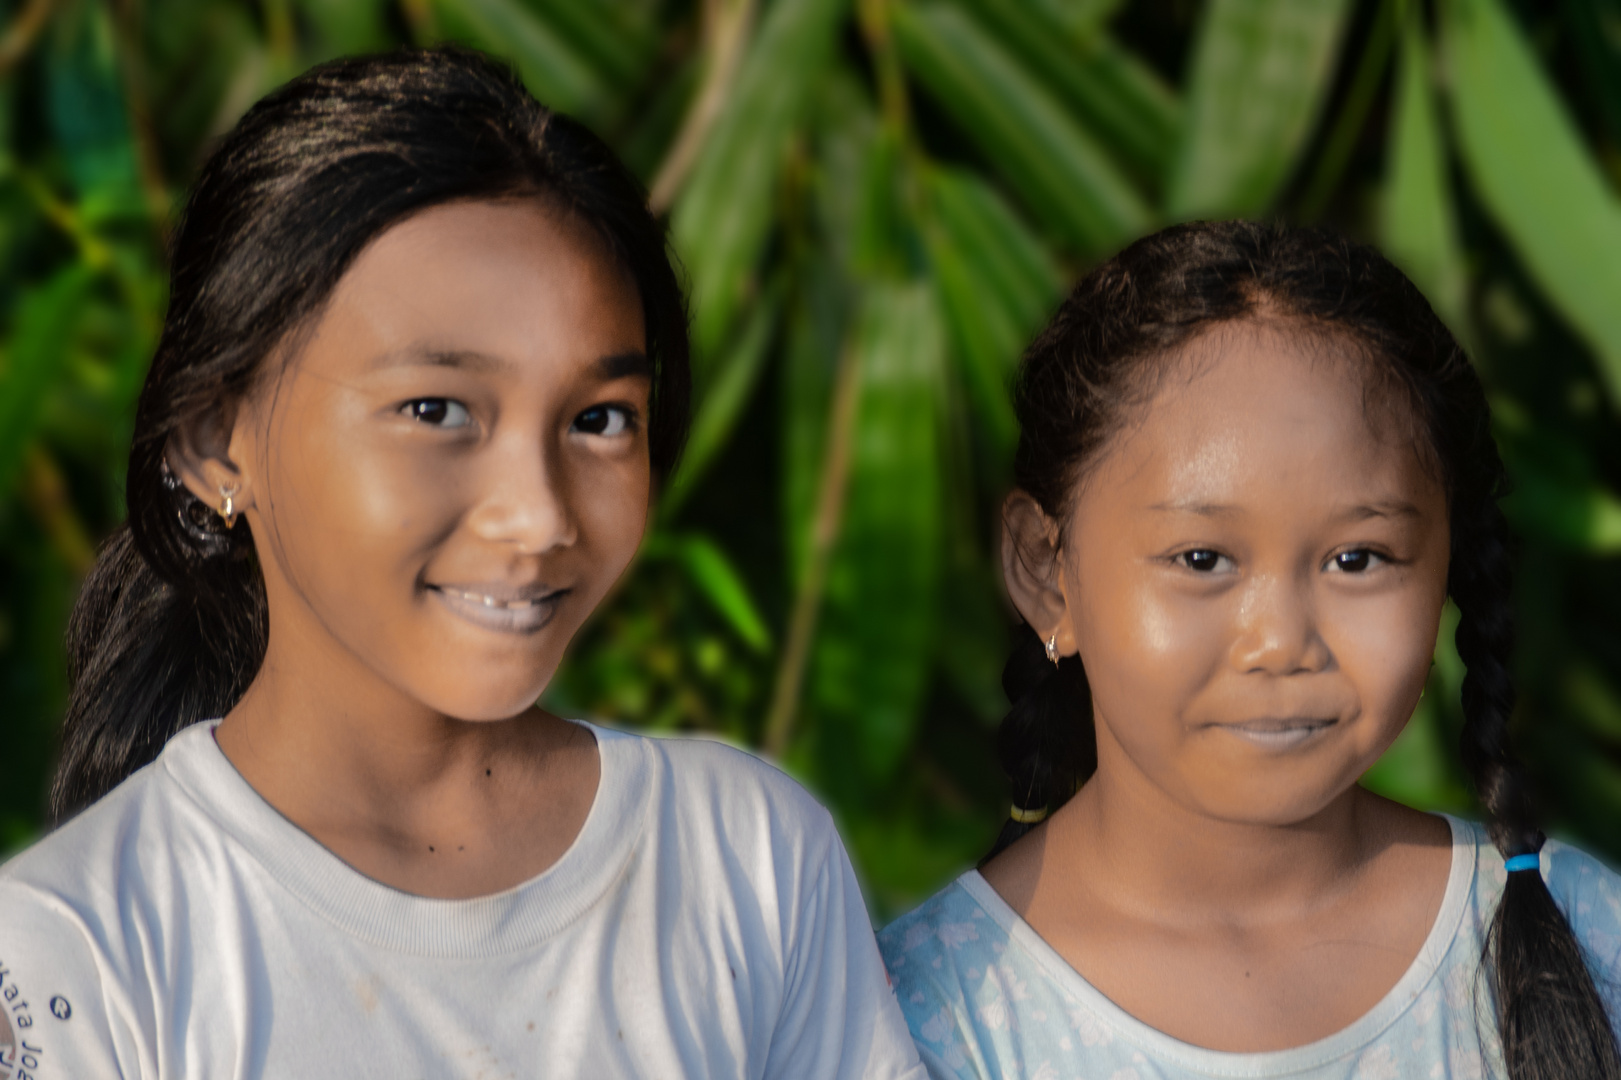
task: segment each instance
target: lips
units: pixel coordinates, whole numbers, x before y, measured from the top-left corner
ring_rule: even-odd
[[[568,594],[568,589],[551,589],[543,585],[515,587],[491,584],[428,584],[427,588],[449,612],[480,627],[503,632],[526,634],[540,631],[551,621],[562,598]]]
[[[1339,721],[1334,718],[1287,717],[1259,719],[1242,723],[1216,725],[1220,729],[1253,745],[1266,750],[1283,751],[1294,749],[1314,740],[1335,726]]]

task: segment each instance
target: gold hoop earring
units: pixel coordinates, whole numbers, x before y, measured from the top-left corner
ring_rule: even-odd
[[[1057,667],[1060,659],[1057,652],[1056,643],[1057,632],[1055,631],[1049,639],[1044,644],[1045,651],[1047,659]]]
[[[234,528],[237,515],[234,505],[234,496],[239,489],[235,487],[226,488],[220,488],[222,499],[218,512],[228,530]]]

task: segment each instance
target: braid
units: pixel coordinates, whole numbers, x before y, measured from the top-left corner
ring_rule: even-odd
[[[1563,1080],[1570,1077],[1621,1079],[1621,1057],[1614,1029],[1575,934],[1538,872],[1510,872],[1486,938],[1483,965],[1495,1002],[1505,1062],[1511,1080]],[[1457,650],[1468,668],[1461,691],[1465,722],[1461,739],[1462,757],[1490,819],[1489,835],[1504,857],[1539,852],[1545,839],[1534,818],[1529,780],[1512,751],[1508,729],[1515,698],[1509,668],[1512,644],[1511,555],[1507,525],[1495,499],[1503,471],[1491,444],[1476,450],[1490,487],[1477,487],[1473,506],[1455,505],[1453,566],[1449,588],[1462,616],[1456,635]]]
[[[1474,523],[1457,522],[1457,536],[1468,537],[1467,545],[1456,541],[1449,590],[1462,616],[1454,641],[1467,669],[1461,690],[1465,724],[1461,741],[1461,757],[1491,818],[1489,828],[1492,841],[1505,856],[1539,852],[1545,837],[1535,824],[1528,781],[1509,744],[1509,722],[1516,699],[1510,669],[1513,642],[1511,591],[1511,554],[1505,518],[1493,499],[1487,501]]]
[[[1016,642],[1002,675],[1003,687],[1012,705],[998,732],[998,748],[1004,770],[1009,779],[1015,807],[1031,811],[1049,811],[1062,805],[1096,769],[1096,748],[1089,689],[1080,657],[1064,657],[1055,665],[1047,659],[1040,636],[1025,622],[1015,631]],[[1035,822],[1025,823],[1009,818],[985,860],[990,859],[1034,827]]]

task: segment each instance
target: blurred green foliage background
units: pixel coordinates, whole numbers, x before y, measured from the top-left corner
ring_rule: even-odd
[[[984,851],[1006,810],[993,744],[1009,618],[996,573],[997,513],[1016,433],[1006,388],[1019,352],[1077,274],[1129,239],[1179,218],[1270,215],[1330,225],[1383,245],[1472,347],[1492,387],[1501,439],[1518,484],[1509,509],[1520,536],[1520,732],[1558,831],[1621,859],[1621,140],[1621,0],[714,0],[0,0],[0,851],[35,836],[66,681],[62,632],[79,578],[118,518],[131,409],[164,312],[164,229],[209,145],[260,95],[317,60],[404,43],[456,39],[510,58],[541,99],[592,124],[646,180],[691,281],[698,394],[694,437],[636,568],[580,641],[547,698],[555,709],[662,730],[708,730],[777,755],[834,806],[881,919],[901,911]],[[1414,805],[1468,811],[1472,799],[1453,755],[1460,673],[1448,628],[1421,712],[1366,782]]]

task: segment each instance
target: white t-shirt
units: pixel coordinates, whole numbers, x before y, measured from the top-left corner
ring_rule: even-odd
[[[558,863],[529,882],[497,895],[467,900],[430,899],[399,892],[359,874],[264,803],[221,753],[207,724],[177,734],[154,763],[0,871],[0,1080],[298,1077],[405,1080],[479,1077],[922,1078],[924,1074],[883,970],[853,873],[827,812],[787,776],[743,753],[706,740],[651,740],[592,726],[601,759],[601,783],[581,833]]]
[[[1083,978],[998,895],[978,872],[972,870],[879,935],[887,963],[930,1075],[938,1080],[1016,1077],[1046,1080],[1208,1080],[1212,1078],[1267,1078],[1271,1080],[1469,1080],[1502,1075],[1502,1058],[1490,996],[1480,970],[1483,940],[1508,876],[1501,857],[1478,824],[1448,817],[1453,833],[1451,871],[1438,915],[1420,952],[1402,978],[1369,1012],[1336,1034],[1290,1050],[1250,1053],[1219,1052],[1181,1042],[1126,1013]],[[1621,1020],[1621,877],[1577,849],[1550,840],[1541,851],[1541,872],[1583,947],[1613,1020]]]

